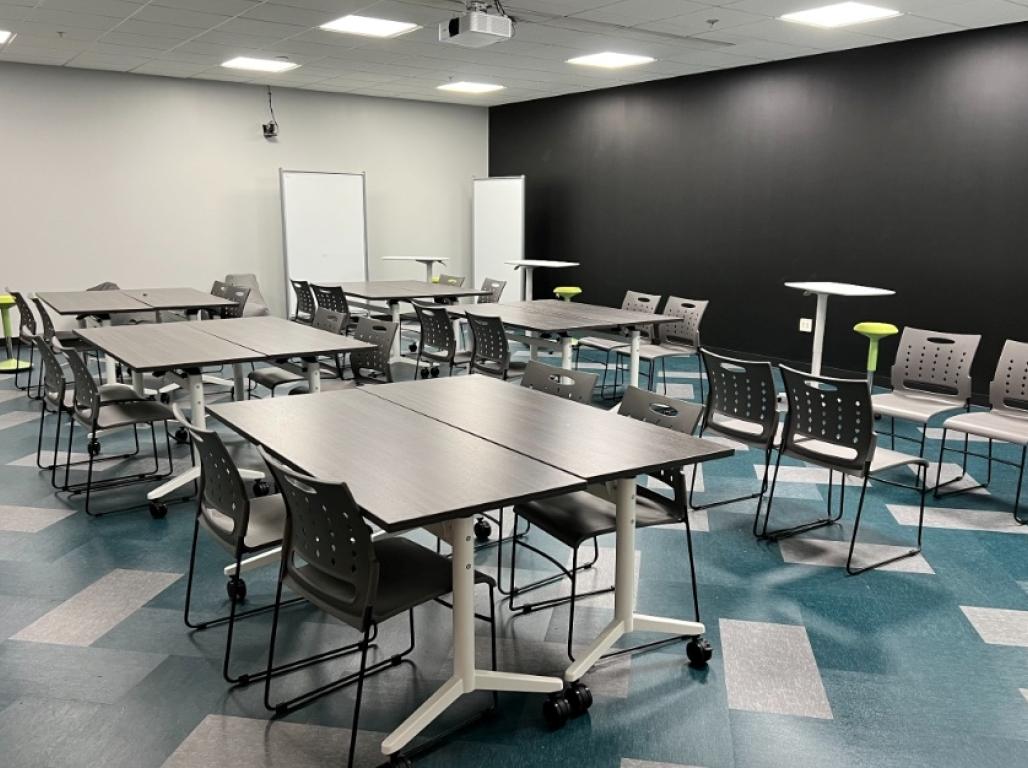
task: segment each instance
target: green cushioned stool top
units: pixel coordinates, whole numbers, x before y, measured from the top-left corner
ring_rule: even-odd
[[[553,293],[559,298],[566,300],[570,300],[574,297],[582,293],[582,288],[575,286],[562,286],[554,288]]]
[[[869,338],[882,338],[897,334],[899,331],[895,325],[888,323],[865,321],[855,325],[853,329],[856,332]]]

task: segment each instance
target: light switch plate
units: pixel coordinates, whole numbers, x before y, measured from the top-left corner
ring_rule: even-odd
[[[813,322],[811,318],[801,318],[799,322],[799,331],[806,333],[811,333],[813,329]]]

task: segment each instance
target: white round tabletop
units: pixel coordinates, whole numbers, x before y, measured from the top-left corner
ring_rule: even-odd
[[[857,297],[887,296],[896,294],[894,290],[852,284],[826,281],[815,281],[813,282],[786,282],[785,286],[791,288],[817,294]]]

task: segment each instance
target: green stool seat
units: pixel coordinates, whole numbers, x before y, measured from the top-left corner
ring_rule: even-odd
[[[440,281],[440,276],[438,275],[433,275],[430,281],[434,284],[438,284]]]
[[[7,354],[7,359],[0,362],[0,373],[16,372],[30,368],[29,363],[17,359],[14,354],[10,316],[10,308],[15,305],[14,297],[5,293],[0,293],[0,315]]]
[[[853,330],[869,339],[867,362],[866,367],[869,385],[873,387],[873,379],[877,366],[879,343],[881,339],[897,334],[899,330],[895,325],[888,323],[865,321],[855,325]]]
[[[571,301],[574,297],[580,295],[582,292],[582,288],[575,286],[563,286],[554,288],[553,292],[556,297],[565,301]]]

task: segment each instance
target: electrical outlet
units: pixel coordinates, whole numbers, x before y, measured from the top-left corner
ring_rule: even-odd
[[[811,333],[813,329],[813,322],[811,318],[801,318],[799,322],[799,331],[806,333]]]

